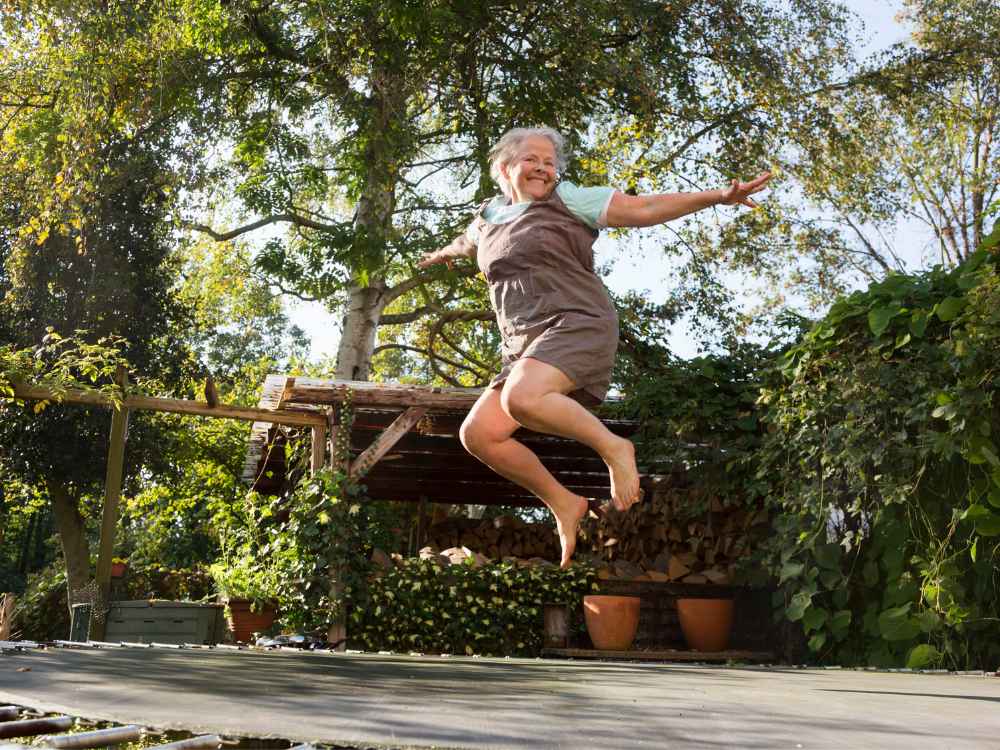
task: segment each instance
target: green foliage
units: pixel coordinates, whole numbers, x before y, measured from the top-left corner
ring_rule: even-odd
[[[69,636],[70,624],[66,590],[66,571],[62,566],[52,565],[28,577],[27,589],[17,598],[13,618],[14,625],[12,632],[13,637],[34,640],[43,640],[64,639]]]
[[[1000,582],[996,574],[1000,552],[1000,461],[995,441],[1000,425],[997,374],[1000,368],[1000,281],[995,258],[981,251],[952,271],[938,268],[914,276],[895,275],[836,302],[825,317],[778,361],[771,383],[761,391],[761,417],[767,429],[760,451],[753,457],[756,490],[773,513],[775,530],[764,561],[781,586],[775,597],[779,617],[802,623],[814,658],[848,664],[990,666],[1000,654]]]
[[[593,568],[577,563],[565,571],[553,566],[520,567],[514,563],[503,562],[476,567],[471,564],[445,565],[438,560],[406,559],[369,581],[363,605],[352,608],[349,630],[352,640],[368,650],[418,651],[499,656],[539,656],[543,645],[543,605],[547,603],[567,604],[573,613],[581,610],[583,597],[598,589]]]
[[[280,566],[279,598],[283,624],[297,630],[324,630],[344,615],[349,605],[364,597],[367,579],[371,568],[370,556],[375,548],[391,549],[394,545],[393,528],[397,522],[395,512],[386,504],[369,501],[358,486],[349,483],[343,473],[324,469],[301,481],[287,501],[278,501],[278,506],[288,504],[288,521],[269,529],[269,539],[262,553],[272,556]]]
[[[270,503],[253,493],[248,493],[243,502],[239,503],[220,531],[221,556],[207,568],[219,595],[226,599],[247,599],[257,607],[276,601],[279,593],[280,575],[277,558],[265,553],[266,535],[263,525],[270,517]]]

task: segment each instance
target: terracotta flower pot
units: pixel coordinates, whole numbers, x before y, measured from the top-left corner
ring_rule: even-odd
[[[710,652],[725,651],[728,645],[733,619],[733,607],[734,603],[732,599],[679,598],[676,602],[682,632],[690,648],[697,651]]]
[[[588,632],[595,648],[601,650],[626,650],[630,649],[638,627],[640,604],[640,598],[632,596],[591,595],[584,597],[583,604],[586,624]]]
[[[272,625],[276,616],[276,607],[269,605],[264,605],[255,611],[251,610],[252,601],[240,599],[229,599],[227,603],[229,612],[228,623],[236,641],[250,643],[254,633],[268,630]]]

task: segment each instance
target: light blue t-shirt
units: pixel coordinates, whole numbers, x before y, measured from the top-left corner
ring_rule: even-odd
[[[554,189],[569,211],[588,226],[594,229],[606,228],[606,213],[615,189],[607,186],[589,187],[581,187],[569,182],[560,182]],[[483,211],[483,219],[494,224],[502,224],[512,221],[523,213],[531,202],[525,202],[510,204],[507,197],[501,195],[491,201]],[[466,231],[466,236],[474,245],[478,245],[479,233],[478,221],[474,221]]]

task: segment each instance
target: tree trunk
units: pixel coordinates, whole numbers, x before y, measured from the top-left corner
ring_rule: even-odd
[[[343,319],[341,339],[338,346],[337,365],[335,375],[336,379],[367,380],[370,375],[371,360],[376,340],[376,332],[384,307],[382,300],[385,284],[381,279],[366,287],[353,283],[348,290],[348,304]]]
[[[399,72],[376,69],[371,76],[372,97],[365,159],[368,170],[354,220],[356,251],[353,256],[366,259],[362,267],[353,270],[355,278],[348,290],[348,301],[342,324],[342,334],[338,350],[336,373],[338,379],[368,380],[377,330],[386,302],[383,295],[388,285],[381,273],[385,263],[387,243],[393,232],[392,218],[396,203],[397,164],[399,160],[400,143],[406,139],[406,115],[404,82]]]
[[[90,583],[90,553],[84,520],[79,511],[78,498],[72,495],[63,483],[49,480],[46,484],[51,498],[55,522],[59,535],[67,572],[67,591],[68,605],[72,615],[72,607],[80,598],[80,592],[84,592]]]

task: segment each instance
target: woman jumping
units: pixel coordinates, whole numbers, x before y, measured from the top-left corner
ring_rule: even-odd
[[[763,189],[771,175],[765,172],[748,184],[735,180],[726,188],[701,192],[632,196],[608,187],[581,188],[558,179],[566,164],[563,136],[551,128],[515,128],[506,133],[491,151],[491,173],[504,195],[483,204],[466,232],[442,249],[425,255],[418,264],[422,268],[461,257],[475,258],[487,281],[502,338],[502,369],[476,402],[461,427],[460,438],[466,449],[489,467],[539,497],[554,514],[561,545],[561,567],[568,567],[575,548],[578,525],[590,506],[587,499],[573,493],[558,482],[527,446],[511,437],[519,427],[573,439],[595,449],[609,469],[614,507],[624,512],[641,497],[633,443],[612,433],[585,407],[602,403],[608,390],[618,342],[618,316],[603,283],[594,271],[593,245],[602,227],[650,227],[718,204],[756,206],[749,196]]]

